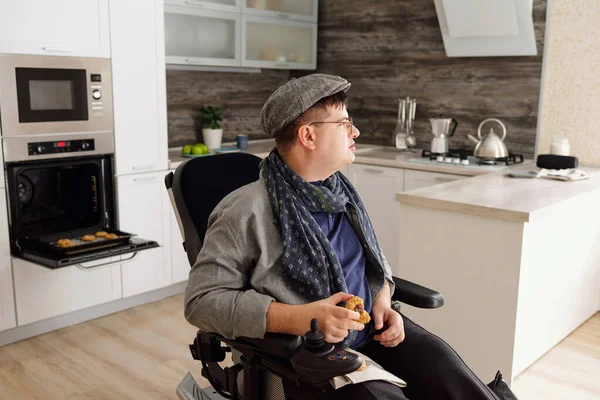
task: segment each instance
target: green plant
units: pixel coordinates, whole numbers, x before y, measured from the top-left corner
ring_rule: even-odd
[[[215,129],[221,129],[219,121],[222,121],[222,118],[220,109],[210,106],[200,107],[200,113],[198,117],[198,121],[201,126],[206,128]]]

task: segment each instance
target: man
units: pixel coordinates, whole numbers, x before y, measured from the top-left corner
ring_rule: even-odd
[[[261,179],[237,190],[221,201],[210,217],[205,242],[190,275],[185,297],[185,315],[189,322],[204,331],[217,332],[227,337],[263,337],[266,332],[302,335],[309,329],[311,318],[317,318],[327,341],[333,343],[342,342],[372,358],[386,369],[407,382],[404,390],[381,380],[347,386],[327,393],[328,399],[498,399],[491,389],[482,383],[447,344],[394,310],[391,298],[394,288],[391,271],[381,250],[363,204],[352,185],[339,171],[354,161],[354,141],[360,134],[348,114],[346,92],[351,85],[344,78],[323,74],[314,74],[289,81],[274,92],[265,104],[261,113],[261,122],[266,133],[275,138],[276,148],[261,164]],[[337,305],[349,299],[353,294],[364,298],[364,309],[372,315],[372,322],[366,326],[356,321],[360,314]],[[316,391],[305,394],[317,399],[321,395]]]

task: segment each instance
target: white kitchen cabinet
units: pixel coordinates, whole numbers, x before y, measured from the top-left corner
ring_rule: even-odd
[[[170,243],[169,199],[163,182],[166,171],[128,176],[117,177],[119,227],[122,231],[135,233],[142,238],[155,241],[162,247],[141,251],[132,261],[122,265],[123,297],[135,295],[170,285],[172,281]]]
[[[242,66],[249,67],[283,69],[316,69],[317,41],[317,24],[313,23],[255,16],[251,15],[242,15]]]
[[[9,239],[7,209],[6,195],[5,190],[0,189],[0,331],[12,328],[16,326],[14,302],[14,295],[11,263]]]
[[[404,176],[404,169],[358,164],[354,164],[349,167],[349,178],[359,194],[367,210],[380,245],[392,269],[397,266],[398,226],[399,208],[395,198],[396,192],[403,192]]]
[[[465,176],[425,171],[413,170],[406,170],[404,177],[404,191],[407,191],[420,188],[453,181],[468,178]]]
[[[313,22],[317,22],[318,12],[318,0],[243,0],[244,4],[243,13],[264,16],[280,18],[301,20]]]
[[[13,262],[14,288],[15,292],[17,320],[19,326],[79,310],[121,298],[121,283],[120,264],[87,270],[81,270],[75,266],[71,266],[55,269],[50,269],[21,259],[15,258]],[[107,260],[101,260],[102,263],[109,261],[119,261],[118,256]],[[90,266],[101,262],[86,263],[85,268]]]
[[[2,174],[0,177],[0,188],[5,188],[5,180],[4,165],[3,146],[3,141],[4,140],[0,139],[0,166],[2,169]],[[0,137],[2,133],[0,129]]]
[[[174,6],[166,5],[164,17],[165,31],[165,45],[166,63],[171,64],[194,65],[229,66],[241,66],[241,37],[240,28],[241,14],[228,12],[205,10],[199,8]]]
[[[115,140],[116,174],[121,175],[152,171],[164,170],[168,169],[168,150],[167,135],[165,63],[164,59],[163,8],[162,0],[110,0],[110,32],[111,38]]]
[[[109,22],[109,11],[108,0],[56,0],[52,1],[38,0],[0,0],[0,53],[27,54],[110,58]],[[137,9],[133,13],[139,13],[144,11]]]
[[[164,5],[170,5],[183,6],[200,10],[214,10],[218,11],[239,12],[241,3],[244,0],[165,0]]]
[[[498,56],[528,56],[537,54],[537,48],[532,13],[532,0],[434,0],[436,10],[447,57]]]

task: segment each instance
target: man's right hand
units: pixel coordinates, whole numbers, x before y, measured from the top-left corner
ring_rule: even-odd
[[[341,302],[350,299],[353,295],[341,292],[333,295],[328,298],[303,305],[298,306],[298,329],[301,335],[303,335],[310,330],[310,321],[315,317],[319,323],[319,329],[324,335],[325,342],[336,343],[343,341],[347,336],[349,330],[364,330],[364,324],[354,321],[360,318],[360,313],[335,305]]]
[[[348,330],[364,330],[364,324],[354,321],[360,318],[360,313],[335,305],[340,302],[349,300],[353,295],[341,292],[333,295],[325,299],[302,305],[291,305],[275,302],[270,303],[266,316],[267,332],[282,333],[303,336],[306,332],[310,330],[311,320],[315,317],[319,323],[319,329],[324,335],[325,342],[334,343],[338,343],[344,340],[348,335]]]

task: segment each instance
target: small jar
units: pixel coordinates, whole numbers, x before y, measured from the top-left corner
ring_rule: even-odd
[[[563,138],[555,137],[552,142],[550,146],[550,154],[568,156],[570,153],[570,147],[569,142],[567,138]]]

